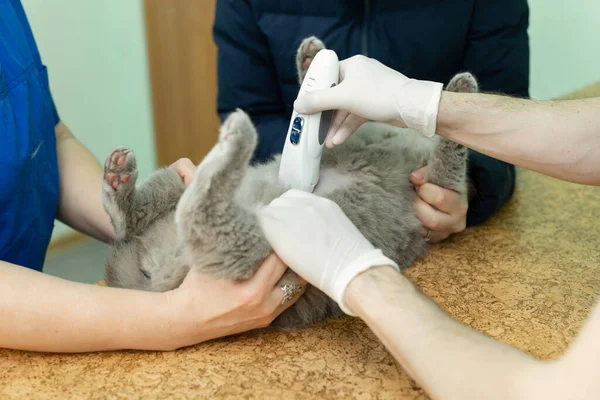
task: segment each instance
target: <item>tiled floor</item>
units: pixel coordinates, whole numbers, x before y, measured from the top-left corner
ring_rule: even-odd
[[[44,272],[48,274],[70,280],[87,283],[92,283],[103,279],[105,262],[105,257],[107,249],[107,245],[101,242],[94,240],[89,240],[47,257],[44,267]]]

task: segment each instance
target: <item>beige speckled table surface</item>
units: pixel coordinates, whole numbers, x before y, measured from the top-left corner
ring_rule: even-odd
[[[75,355],[50,355],[0,350],[0,399],[42,398],[183,398],[257,398],[422,399],[427,397],[407,376],[363,323],[350,317],[321,323],[301,331],[289,333],[277,331],[256,332],[203,344],[171,353],[139,352],[121,352]],[[600,223],[600,189],[564,183],[526,171],[519,171],[517,192],[508,205],[485,225],[471,229],[440,245],[406,272],[423,290],[456,318],[481,331],[542,358],[554,358],[560,354],[578,331],[600,291]]]

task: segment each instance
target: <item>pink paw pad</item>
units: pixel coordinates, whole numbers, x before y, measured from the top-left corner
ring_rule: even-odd
[[[301,65],[303,71],[306,71],[310,66],[315,55],[318,51],[319,50],[316,45],[312,42],[307,45],[305,45],[305,47],[301,52],[303,55],[303,59]]]
[[[121,183],[125,183],[129,181],[131,177],[129,174],[117,174],[113,172],[110,172],[105,174],[105,179],[106,183],[116,190],[118,187],[120,182]]]
[[[310,66],[312,62],[313,58],[311,57],[307,57],[303,62],[302,68],[305,70],[307,70]]]
[[[120,183],[127,183],[131,178],[131,172],[135,167],[133,169],[129,168],[124,172],[125,165],[129,151],[124,152],[119,150],[116,150],[108,157],[104,165],[105,169],[104,179],[106,183],[116,190]]]
[[[108,184],[112,186],[115,180],[116,176],[116,174],[112,172],[108,172],[110,173],[105,174],[105,180]]]

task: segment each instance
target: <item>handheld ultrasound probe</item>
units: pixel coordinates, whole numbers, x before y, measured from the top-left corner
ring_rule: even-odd
[[[279,174],[279,182],[289,188],[312,192],[317,184],[319,179],[320,163],[323,147],[333,115],[333,110],[329,110],[310,115],[302,115],[294,111],[292,115],[281,159]],[[331,50],[323,49],[318,52],[312,61],[303,81],[298,96],[317,90],[328,89],[338,84],[339,76],[339,61],[336,53]]]

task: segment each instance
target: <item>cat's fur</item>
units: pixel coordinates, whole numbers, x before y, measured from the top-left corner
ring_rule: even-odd
[[[221,127],[219,141],[198,167],[192,184],[186,190],[179,176],[171,169],[160,169],[136,189],[137,170],[134,154],[128,148],[118,147],[106,161],[104,170],[103,203],[111,218],[118,240],[111,248],[107,262],[106,279],[108,285],[154,291],[164,291],[178,286],[192,265],[204,273],[224,279],[245,280],[252,276],[259,265],[272,251],[258,226],[255,211],[286,191],[278,182],[279,157],[267,164],[250,167],[249,163],[257,142],[257,133],[249,117],[239,110],[230,115]],[[461,193],[466,191],[466,164],[467,152],[464,147],[437,137],[429,139],[416,132],[383,124],[370,122],[365,124],[344,144],[323,152],[320,179],[314,193],[334,200],[373,245],[404,268],[427,251],[429,245],[419,233],[420,223],[416,216],[413,204],[416,194],[409,180],[410,172],[428,164],[428,181]],[[337,305],[316,288],[309,286],[303,296],[290,308],[274,321],[275,326],[290,326],[306,324],[342,313]],[[301,82],[304,77],[306,61],[325,46],[312,36],[301,43],[296,60]],[[455,76],[446,89],[452,91],[477,91],[477,82],[467,73]]]

